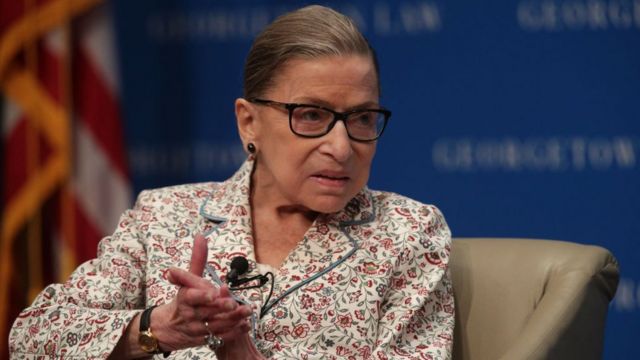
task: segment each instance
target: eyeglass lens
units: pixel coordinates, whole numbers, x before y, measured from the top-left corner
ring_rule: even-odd
[[[326,134],[329,130],[328,128],[334,119],[334,114],[329,111],[314,107],[301,106],[294,108],[291,114],[291,122],[292,130],[299,135],[308,136],[318,136]],[[356,139],[365,140],[369,140],[377,138],[384,127],[385,119],[385,115],[380,112],[363,110],[349,114],[345,122],[346,129],[350,136]]]

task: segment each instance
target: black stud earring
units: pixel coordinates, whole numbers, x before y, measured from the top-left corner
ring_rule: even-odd
[[[256,148],[254,144],[252,143],[248,143],[247,146],[247,151],[248,149],[249,153],[254,154],[256,150]]]

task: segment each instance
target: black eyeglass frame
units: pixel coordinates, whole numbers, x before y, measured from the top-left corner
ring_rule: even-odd
[[[311,104],[297,103],[284,103],[271,100],[256,98],[252,98],[247,101],[254,103],[270,106],[277,106],[288,111],[289,115],[289,125],[290,129],[295,135],[306,138],[318,138],[327,135],[332,130],[336,123],[340,120],[344,122],[348,137],[352,140],[360,142],[370,142],[378,140],[380,138],[386,127],[389,119],[392,113],[390,110],[378,108],[379,109],[369,109],[365,108],[361,109],[355,109],[345,112],[338,112],[332,109],[325,107]],[[306,107],[319,109],[327,111],[333,114],[334,118],[329,124],[325,132],[317,135],[312,135],[300,134],[294,130],[292,120],[294,110],[300,107]],[[351,114],[358,113],[361,112],[376,112],[384,115],[384,122],[382,128],[375,138],[367,140],[355,138],[350,134],[346,121]]]

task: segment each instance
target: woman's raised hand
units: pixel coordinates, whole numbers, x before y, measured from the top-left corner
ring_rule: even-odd
[[[240,305],[233,299],[227,286],[217,288],[209,281],[201,277],[208,257],[206,239],[201,235],[195,235],[194,243],[189,271],[176,268],[169,269],[168,279],[172,284],[181,286],[176,296],[170,303],[157,307],[152,313],[151,323],[154,335],[158,338],[162,351],[171,351],[196,346],[205,345],[205,336],[212,335],[221,339],[226,343],[232,344],[245,337],[250,329],[248,318],[252,312],[248,306]]]

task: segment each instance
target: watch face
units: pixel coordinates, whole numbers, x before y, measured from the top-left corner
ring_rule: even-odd
[[[158,350],[158,344],[157,340],[153,335],[148,332],[142,332],[144,333],[140,333],[138,341],[140,346],[143,351],[148,352],[154,352]]]

